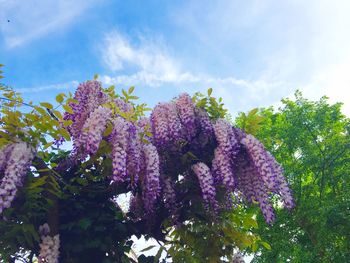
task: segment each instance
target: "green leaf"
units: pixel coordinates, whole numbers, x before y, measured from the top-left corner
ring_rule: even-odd
[[[144,252],[152,249],[156,247],[155,245],[151,245],[141,250],[140,252]]]
[[[266,248],[266,249],[271,250],[271,248],[270,244],[266,243],[268,242],[261,241],[260,244]]]
[[[46,149],[53,145],[54,142],[50,142],[44,145],[44,149]]]
[[[209,88],[207,92],[208,96],[210,97],[212,93],[213,89],[211,88]]]
[[[64,110],[69,113],[71,114],[75,114],[74,113],[72,109],[69,105],[63,105]]]
[[[67,130],[66,130],[62,128],[60,130],[59,128],[59,133],[63,136],[66,141],[70,141],[70,135]]]
[[[128,94],[132,94],[135,88],[134,86],[130,87],[128,90]]]
[[[158,251],[156,255],[155,254],[154,263],[158,263],[164,249],[164,248],[165,247],[161,246]]]
[[[64,98],[65,94],[63,93],[61,93],[56,96],[56,101],[61,104],[64,100]]]
[[[92,223],[92,222],[91,220],[87,218],[82,218],[84,219],[79,220],[78,224],[82,229],[86,230]]]
[[[53,109],[53,105],[47,102],[44,102],[40,103],[41,106],[46,108],[49,109]]]

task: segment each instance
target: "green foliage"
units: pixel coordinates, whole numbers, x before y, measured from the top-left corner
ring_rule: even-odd
[[[341,103],[330,105],[325,96],[318,101],[310,101],[303,98],[300,92],[295,92],[295,100],[286,99],[282,100],[284,106],[275,112],[272,108],[258,110],[256,114],[259,118],[259,128],[255,134],[274,155],[284,168],[296,200],[296,209],[290,214],[280,209],[277,213],[277,220],[272,228],[262,225],[258,232],[264,240],[268,240],[272,247],[271,251],[260,250],[252,262],[346,262],[350,257],[350,181],[349,177],[350,169],[349,165],[350,157],[350,120],[341,113]],[[235,121],[243,127],[246,119],[243,114]],[[264,221],[260,217],[259,222]]]
[[[213,89],[209,88],[206,95],[203,94],[199,92],[195,93],[193,97],[193,101],[195,102],[198,107],[205,109],[208,113],[211,119],[225,118],[229,118],[228,110],[226,109],[225,109],[223,101],[221,97],[217,99],[215,97],[211,96],[212,94],[212,90]]]
[[[170,241],[166,244],[171,246],[167,249],[167,253],[173,260],[173,262],[231,262],[234,249],[254,251],[261,245],[269,245],[265,242],[262,242],[259,236],[253,233],[252,230],[258,228],[254,209],[248,209],[241,207],[236,207],[230,211],[221,214],[217,222],[213,223],[209,223],[205,220],[196,219],[187,223],[179,228],[170,230]]]

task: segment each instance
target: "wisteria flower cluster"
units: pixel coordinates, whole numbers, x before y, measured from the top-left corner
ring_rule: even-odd
[[[141,135],[147,129],[149,121],[145,118],[140,119],[137,123],[135,123],[122,117],[120,113],[133,112],[133,106],[118,98],[112,99],[104,94],[101,85],[98,81],[87,81],[79,86],[75,94],[74,98],[78,103],[72,103],[72,107],[73,113],[65,113],[65,119],[74,121],[69,130],[73,139],[74,149],[74,159],[82,160],[88,156],[96,154],[100,144],[103,139],[111,144],[112,151],[108,156],[112,161],[112,173],[110,177],[111,181],[118,184],[126,183],[135,195],[141,195],[143,202],[143,207],[145,214],[153,213],[157,198],[160,193],[159,166],[159,159],[156,147],[144,136],[145,140],[141,140]],[[113,126],[112,131],[109,135],[104,137],[103,134],[108,124]],[[107,105],[113,105],[110,109]]]
[[[182,94],[171,102],[158,104],[153,110],[149,119],[144,117],[135,123],[121,116],[119,112],[133,112],[133,106],[119,99],[112,99],[105,95],[98,81],[89,81],[79,85],[74,97],[79,103],[72,104],[73,114],[66,113],[65,118],[74,121],[69,130],[72,136],[76,153],[81,153],[78,158],[94,155],[103,139],[110,143],[112,150],[109,156],[112,160],[112,170],[111,179],[115,184],[127,183],[133,194],[133,203],[130,208],[135,207],[141,217],[140,212],[147,214],[154,212],[158,201],[166,203],[170,213],[174,213],[175,209],[170,208],[178,206],[182,201],[177,192],[182,184],[179,175],[195,175],[203,200],[203,206],[207,211],[211,210],[216,213],[220,207],[231,207],[232,195],[241,196],[249,202],[258,202],[267,222],[272,223],[274,219],[274,213],[270,199],[272,194],[279,195],[287,208],[291,209],[294,205],[292,195],[284,178],[282,169],[272,156],[257,139],[239,129],[234,127],[227,121],[223,119],[211,120],[206,111],[196,106],[188,94]],[[102,137],[108,124],[113,126],[112,132],[108,136]],[[113,103],[120,110],[112,111],[105,103]],[[218,191],[224,192],[225,201],[219,200]],[[192,156],[188,160],[184,162],[184,156]],[[151,136],[145,131],[149,129]]]
[[[18,188],[22,186],[25,176],[29,168],[29,166],[34,156],[34,152],[33,148],[26,143],[22,142],[18,142],[7,145],[0,150],[0,175],[4,175],[3,176],[0,181],[0,215],[4,209],[9,208],[16,195]]]
[[[58,263],[59,261],[59,253],[60,241],[59,236],[58,234],[54,236],[50,236],[50,229],[49,225],[46,223],[39,227],[39,231],[41,238],[40,248],[40,252],[38,258],[39,262],[42,263]]]

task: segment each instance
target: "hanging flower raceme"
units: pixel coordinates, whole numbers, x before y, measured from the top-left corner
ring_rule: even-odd
[[[234,178],[233,169],[232,165],[231,160],[223,150],[221,147],[217,147],[215,150],[214,154],[214,158],[212,162],[212,172],[214,176],[216,184],[222,184],[229,190],[233,191],[235,186],[235,182]]]
[[[271,165],[272,170],[275,175],[276,179],[276,187],[274,190],[275,193],[280,195],[286,209],[291,209],[295,206],[294,199],[293,199],[291,191],[283,174],[283,169],[280,164],[278,164],[274,157],[268,152],[266,152],[266,155],[267,159]]]
[[[245,147],[258,173],[265,184],[268,190],[272,191],[272,190],[276,188],[276,175],[273,173],[271,165],[272,165],[268,160],[266,153],[267,153],[264,147],[261,142],[260,142],[253,136],[249,134],[247,134],[241,141],[242,143]]]
[[[216,190],[215,190],[213,177],[210,171],[210,168],[205,164],[201,162],[192,165],[192,169],[196,176],[197,176],[202,193],[205,208],[208,210],[211,208],[214,212],[215,211],[217,210],[218,206],[217,202],[215,198],[216,194]]]
[[[54,236],[50,236],[50,229],[49,225],[46,223],[39,227],[39,231],[41,239],[40,248],[40,252],[38,258],[39,262],[42,263],[58,263],[59,261],[59,253],[60,241],[59,236],[58,234]]]
[[[88,81],[80,84],[77,89],[74,95],[74,99],[78,102],[76,103],[70,103],[70,107],[73,109],[73,113],[66,112],[64,116],[64,120],[72,120],[73,123],[68,129],[71,134],[72,138],[79,138],[84,125],[86,120],[89,116],[91,112],[92,112],[102,104],[108,102],[108,96],[102,91],[101,83],[95,80],[91,80],[93,81]]]
[[[139,175],[141,167],[140,158],[141,160],[141,151],[142,143],[140,139],[140,134],[139,136],[140,131],[139,127],[135,126],[134,124],[130,123],[128,133],[127,157],[126,161],[128,177],[130,178],[130,182],[131,188],[135,190],[139,179]]]
[[[151,144],[144,144],[142,149],[143,153],[144,168],[143,173],[143,181],[142,183],[143,187],[142,192],[143,190],[143,198],[144,208],[147,213],[153,213],[155,204],[158,196],[160,192],[160,179],[159,162],[159,158],[158,153],[156,147]]]
[[[25,176],[29,168],[29,166],[34,156],[33,152],[34,152],[33,148],[24,142],[21,142],[6,146],[1,149],[1,158],[5,156],[7,158],[1,160],[1,165],[4,170],[4,175],[0,183],[0,215],[3,211],[3,210],[10,207],[12,202],[14,199],[17,192],[17,188],[22,186]]]
[[[197,125],[198,129],[199,128],[203,135],[207,136],[209,138],[213,137],[214,130],[212,122],[210,120],[208,113],[204,110],[199,108],[195,108],[195,113]]]
[[[107,123],[110,119],[112,113],[110,109],[102,106],[100,106],[93,111],[85,122],[82,129],[81,135],[74,141],[74,145],[76,149],[80,149],[84,151],[84,153],[92,155],[96,153],[99,147],[100,143],[102,139],[103,132],[105,131]]]
[[[217,141],[218,145],[223,153],[226,154],[228,159],[234,158],[238,151],[239,147],[239,143],[236,138],[232,125],[227,122],[228,121],[221,119],[219,119],[215,122],[214,127],[215,137]]]
[[[266,221],[269,223],[273,222],[275,218],[273,208],[269,199],[269,193],[273,192],[280,195],[284,203],[287,208],[292,208],[294,204],[290,191],[282,174],[282,170],[279,164],[275,160],[270,153],[267,152],[264,147],[256,138],[249,134],[245,134],[241,141],[245,151],[245,155],[248,160],[243,167],[238,167],[241,169],[240,178],[241,182],[240,186],[248,199],[258,202]],[[252,195],[252,188],[254,193]]]
[[[195,110],[195,106],[191,98],[187,93],[183,93],[177,98],[175,102],[176,106],[181,122],[185,128],[186,136],[189,142],[190,141],[191,141],[196,134],[196,125]]]
[[[167,116],[167,108],[165,104],[158,104],[154,109],[151,114],[151,126],[153,137],[153,141],[158,147],[162,147],[167,145],[167,144],[171,139],[169,135],[169,124]]]
[[[127,178],[127,155],[128,137],[129,127],[130,123],[125,120],[125,119],[121,117],[117,117],[113,122],[113,126],[114,128],[111,137],[110,141],[112,145],[112,164],[113,168],[112,181],[117,182],[124,182]]]

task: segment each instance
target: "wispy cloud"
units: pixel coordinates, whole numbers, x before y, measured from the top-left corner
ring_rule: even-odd
[[[168,52],[165,44],[149,40],[143,37],[141,41],[135,41],[132,43],[126,36],[115,31],[106,35],[102,51],[102,57],[105,64],[114,74],[100,76],[101,81],[107,85],[115,85],[153,87],[163,87],[169,85],[182,91],[197,90],[203,91],[209,87],[214,87],[218,95],[224,97],[226,103],[233,104],[234,100],[239,103],[247,105],[247,101],[251,101],[274,88],[282,86],[281,81],[267,82],[261,79],[255,80],[241,79],[233,76],[223,77],[216,77],[209,74],[194,74],[189,69],[184,67],[177,59]],[[242,100],[238,94],[247,94],[250,99]],[[242,106],[237,108],[243,110]],[[135,45],[134,42],[140,42]]]
[[[2,21],[0,24],[0,31],[2,34],[7,48],[11,48],[22,45],[49,33],[57,31],[77,21],[78,17],[96,2],[96,0],[59,0],[55,1],[39,0],[34,0],[20,1],[11,0],[0,2],[0,17]],[[11,22],[4,22],[8,20]]]
[[[59,84],[55,84],[51,85],[43,86],[28,88],[24,88],[15,90],[21,93],[36,93],[45,91],[60,90],[64,90],[73,89],[73,90],[78,86],[79,82],[77,81],[70,81],[68,82]]]
[[[350,7],[350,2],[346,0],[329,1],[325,0],[295,1],[258,1],[254,0],[245,2],[221,0],[204,4],[198,0],[191,0],[173,14],[174,20],[182,30],[192,35],[204,46],[220,58],[220,68],[232,68],[232,57],[243,53],[244,64],[248,69],[241,77],[253,75],[263,83],[281,83],[281,85],[267,85],[263,93],[256,90],[253,100],[266,106],[266,102],[274,104],[276,100],[294,93],[295,89],[301,89],[308,98],[317,99],[323,95],[329,96],[331,100],[345,102],[344,111],[350,115],[350,80],[348,72],[350,65],[350,35],[348,31],[350,27],[350,18],[348,14]],[[203,12],[209,15],[202,16]],[[252,98],[248,94],[247,99]]]

